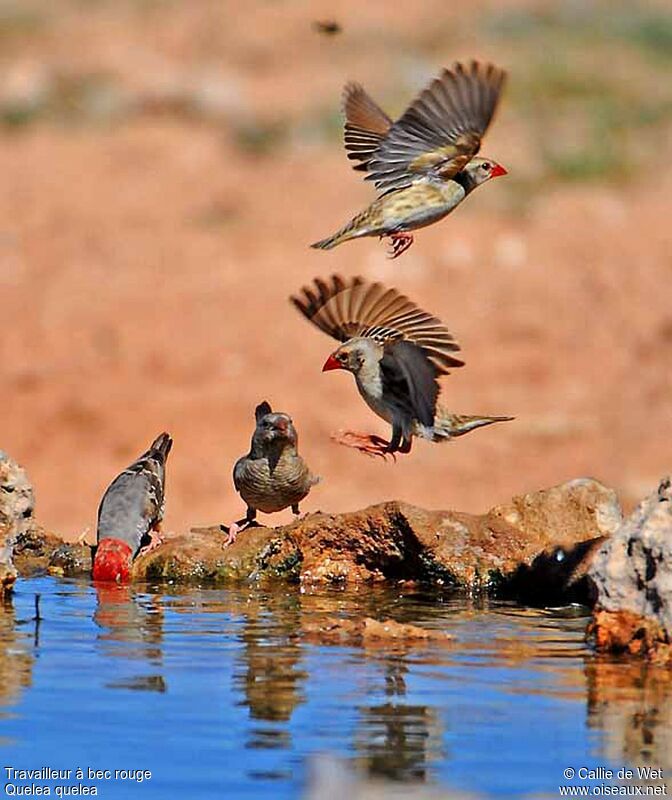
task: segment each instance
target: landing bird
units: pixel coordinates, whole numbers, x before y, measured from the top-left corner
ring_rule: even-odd
[[[390,237],[391,243],[390,257],[397,258],[414,242],[411,231],[434,223],[453,211],[476,187],[495,177],[508,174],[506,169],[491,159],[477,157],[483,137],[493,117],[505,79],[505,72],[493,65],[473,61],[468,64],[457,63],[450,69],[445,69],[413,102],[396,123],[376,104],[359,84],[350,83],[345,86],[343,100],[345,119],[345,146],[349,159],[359,162],[353,168],[367,173],[365,180],[373,181],[379,191],[379,198],[333,235],[310,246],[319,249],[330,249],[348,240],[366,236]]]
[[[317,327],[342,343],[329,357],[323,367],[323,371],[343,369],[353,373],[360,394],[373,412],[392,425],[392,438],[389,442],[377,436],[349,431],[332,436],[337,442],[375,456],[410,452],[414,435],[437,443],[445,441],[486,425],[514,418],[506,416],[470,416],[451,414],[436,404],[440,390],[438,379],[452,368],[462,367],[465,363],[454,355],[460,348],[453,336],[439,319],[422,310],[396,290],[356,277],[347,282],[340,276],[334,275],[326,281],[315,279],[313,287],[303,287],[301,295],[289,298],[299,311]]]
[[[255,522],[257,512],[274,513],[290,507],[295,515],[299,515],[299,503],[307,496],[311,489],[320,479],[312,474],[308,466],[298,452],[298,436],[290,416],[285,413],[273,412],[269,403],[264,401],[255,408],[255,429],[252,439],[249,453],[238,460],[234,466],[233,477],[235,488],[247,505],[246,518],[230,524],[226,546],[234,542],[238,533]]]
[[[172,440],[168,433],[161,433],[147,451],[116,477],[104,494],[98,512],[97,539],[98,544],[93,566],[93,580],[125,582],[129,579],[132,561],[141,552],[147,552],[155,547],[160,541],[158,534],[164,513],[165,499],[165,470],[167,458],[172,446]]]

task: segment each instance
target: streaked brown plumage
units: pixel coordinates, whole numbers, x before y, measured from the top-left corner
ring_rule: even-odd
[[[493,65],[474,61],[467,65],[456,63],[452,69],[445,69],[416,99],[395,123],[357,83],[347,84],[344,91],[345,145],[349,158],[358,162],[353,169],[367,172],[366,179],[374,182],[380,194],[378,199],[333,235],[310,246],[320,249],[330,249],[345,241],[366,236],[390,236],[392,243],[392,258],[400,255],[414,241],[409,231],[434,223],[455,209],[473,189],[493,177],[506,174],[506,170],[491,159],[476,158],[482,139],[493,117],[506,74]]]
[[[388,289],[378,283],[368,283],[359,276],[347,281],[335,274],[326,281],[315,279],[313,286],[303,288],[299,295],[290,298],[295,307],[316,326],[343,344],[326,360],[323,370],[345,369],[353,373],[360,394],[370,408],[392,426],[392,438],[389,443],[375,436],[348,432],[337,437],[337,441],[372,455],[380,455],[410,452],[413,437],[418,436],[434,442],[444,441],[483,426],[513,418],[500,416],[469,416],[452,414],[437,405],[440,390],[438,378],[463,365],[463,361],[454,355],[461,349],[450,332],[437,318],[422,310],[395,289]]]
[[[228,544],[234,541],[238,532],[255,521],[257,511],[272,513],[291,507],[295,514],[299,515],[299,505],[319,479],[312,474],[308,466],[298,452],[298,437],[291,418],[285,413],[273,412],[269,403],[264,401],[255,410],[256,427],[252,439],[249,453],[238,460],[234,466],[233,477],[235,487],[247,505],[246,518],[229,526]]]

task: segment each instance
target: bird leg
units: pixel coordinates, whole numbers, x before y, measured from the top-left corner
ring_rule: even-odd
[[[149,538],[149,542],[142,547],[138,552],[137,557],[145,555],[153,551],[164,542],[164,538],[161,529],[160,523],[158,523],[146,534]]]
[[[90,533],[90,527],[86,527],[76,540],[76,545],[86,545],[87,543],[88,534]]]
[[[414,238],[412,234],[407,232],[399,232],[388,235],[392,246],[388,252],[388,257],[391,259],[395,259],[405,252],[414,243]]]
[[[305,519],[309,516],[311,512],[301,512],[298,503],[292,505],[291,508],[292,512],[295,516],[294,521],[297,522]]]
[[[331,434],[331,439],[337,443],[357,450],[371,457],[382,457],[384,461],[389,454],[395,462],[396,460],[395,454],[390,449],[390,443],[386,440],[374,434],[367,434],[359,432],[349,431],[341,431]]]
[[[223,531],[227,531],[228,535],[223,547],[225,548],[233,544],[236,540],[238,534],[247,528],[258,524],[256,521],[256,509],[252,508],[248,506],[246,516],[244,519],[233,522],[228,526],[228,530],[225,525],[220,525],[220,527]]]

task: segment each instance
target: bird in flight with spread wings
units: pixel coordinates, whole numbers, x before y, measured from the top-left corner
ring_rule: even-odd
[[[348,158],[358,162],[353,168],[367,173],[365,180],[373,181],[379,192],[378,198],[333,235],[310,245],[314,248],[327,250],[349,240],[366,236],[390,237],[392,258],[399,257],[413,242],[412,231],[440,220],[456,208],[472,190],[492,178],[507,174],[506,169],[491,159],[478,157],[481,141],[494,115],[505,80],[505,72],[493,65],[473,61],[468,64],[457,63],[444,71],[424,89],[397,121],[393,122],[358,83],[348,83],[344,89],[345,143]]]
[[[304,287],[298,295],[290,298],[295,307],[316,326],[341,343],[324,364],[323,371],[342,369],[352,372],[360,394],[371,410],[392,425],[392,436],[389,442],[378,436],[348,431],[332,436],[336,441],[373,456],[383,456],[410,452],[414,436],[436,442],[445,441],[486,425],[513,419],[505,416],[470,416],[453,414],[436,405],[440,390],[438,378],[465,363],[455,354],[461,350],[453,336],[440,320],[419,308],[397,290],[356,277],[348,281],[334,274],[327,280],[315,279],[312,286]]]

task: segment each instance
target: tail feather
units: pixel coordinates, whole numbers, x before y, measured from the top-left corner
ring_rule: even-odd
[[[167,432],[163,432],[156,438],[150,447],[149,453],[153,455],[158,455],[165,462],[166,459],[172,447],[173,441],[171,437]]]
[[[461,436],[478,428],[501,422],[510,421],[516,419],[511,416],[460,415],[450,413],[442,408],[438,408],[432,428],[422,428],[420,435],[435,442],[440,442]]]
[[[369,231],[367,227],[363,227],[363,224],[366,220],[366,212],[356,216],[349,222],[332,235],[324,239],[310,245],[311,248],[325,250],[331,249],[346,241],[366,235]]]

